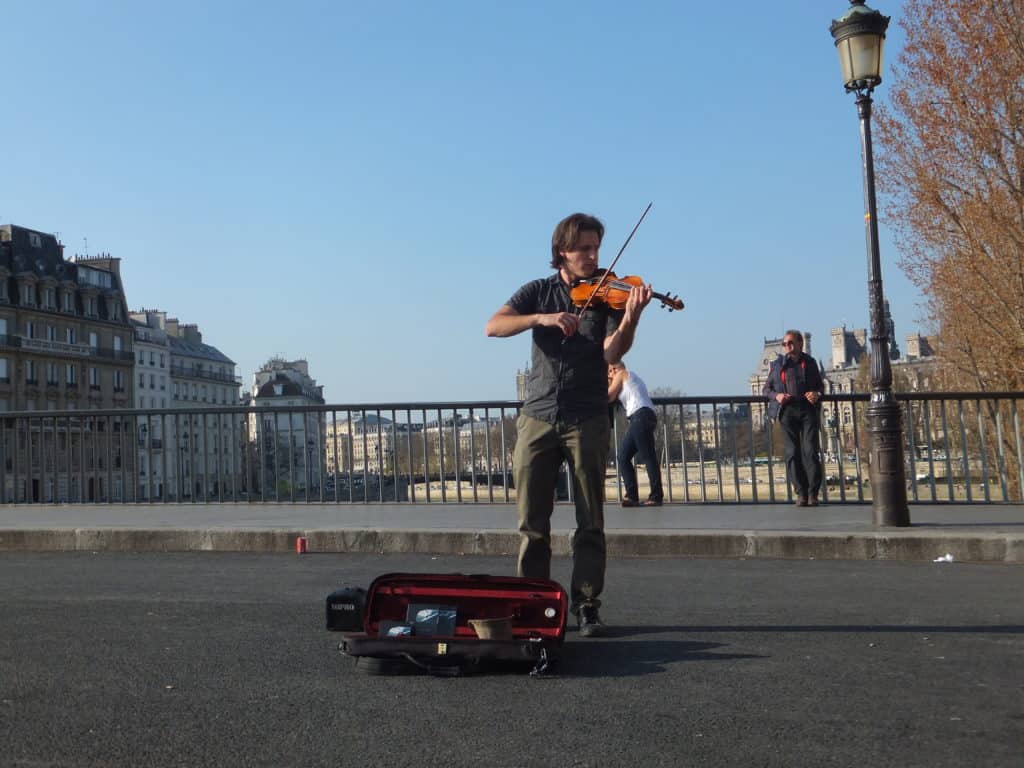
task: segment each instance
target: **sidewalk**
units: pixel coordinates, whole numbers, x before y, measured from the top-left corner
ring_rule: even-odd
[[[295,552],[296,538],[305,536],[309,552],[402,553],[512,555],[518,550],[515,506],[500,504],[265,504],[69,505],[10,505],[0,508],[0,551],[212,551]],[[621,508],[612,502],[605,509],[609,555],[614,557],[661,556],[932,560],[950,554],[955,561],[1024,563],[1024,505],[910,505],[910,528],[874,528],[870,504],[837,504],[802,509],[789,504],[674,504],[656,508]],[[558,504],[552,521],[554,554],[569,554],[574,518],[571,505]]]

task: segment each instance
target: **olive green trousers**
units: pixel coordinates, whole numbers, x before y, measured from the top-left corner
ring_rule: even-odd
[[[584,605],[600,606],[598,597],[603,589],[606,564],[606,550],[603,514],[604,481],[609,445],[609,422],[607,414],[603,413],[578,424],[549,423],[521,413],[517,421],[518,434],[513,459],[519,530],[521,537],[518,565],[519,576],[550,579],[551,541],[551,518],[553,511],[558,473],[563,461],[567,462],[570,472],[576,516],[576,529],[572,539],[573,568],[570,593],[573,611]]]

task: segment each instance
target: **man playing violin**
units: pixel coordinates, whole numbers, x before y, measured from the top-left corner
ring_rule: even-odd
[[[509,337],[530,329],[532,333],[532,359],[526,398],[517,423],[518,435],[513,457],[519,528],[521,535],[518,569],[520,576],[550,578],[550,525],[559,467],[567,460],[572,477],[577,526],[573,539],[573,569],[570,594],[582,637],[597,636],[604,629],[598,611],[603,588],[606,560],[603,512],[604,478],[609,445],[609,425],[607,413],[607,366],[618,361],[631,347],[640,317],[653,296],[650,284],[633,287],[622,311],[594,302],[579,316],[570,298],[570,289],[577,281],[592,277],[598,269],[598,254],[604,232],[603,224],[595,217],[577,213],[560,221],[553,232],[550,265],[557,273],[524,284],[488,321],[484,330],[488,337]]]

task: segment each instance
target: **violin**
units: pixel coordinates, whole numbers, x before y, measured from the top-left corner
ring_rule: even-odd
[[[582,307],[597,303],[603,303],[616,310],[624,310],[632,287],[645,285],[643,279],[638,276],[617,277],[614,272],[607,271],[577,282],[570,290],[570,298],[575,306]],[[651,297],[659,300],[662,307],[671,311],[684,309],[684,303],[676,296],[654,292]]]

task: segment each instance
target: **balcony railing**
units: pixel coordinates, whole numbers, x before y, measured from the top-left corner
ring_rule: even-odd
[[[306,406],[275,409],[214,406],[194,409],[41,411],[4,414],[0,421],[0,485],[3,501],[152,503],[157,502],[514,503],[513,457],[519,401]],[[1022,503],[1024,460],[1021,431],[1024,392],[982,393],[897,393],[903,411],[904,465],[910,503]],[[765,401],[757,396],[654,398],[658,419],[656,441],[666,503],[771,503],[791,500],[780,430],[765,420]],[[821,437],[825,500],[835,505],[871,502],[866,394],[827,395],[822,402]],[[612,503],[622,498],[614,450],[609,450],[605,481],[606,498]],[[561,468],[555,495],[570,502],[573,487],[567,467]],[[618,415],[612,438],[617,446],[625,421]],[[638,465],[641,495],[647,490],[643,464]]]
[[[170,372],[171,376],[203,379],[218,382],[234,384],[241,384],[241,377],[231,374],[179,365],[170,365]]]

